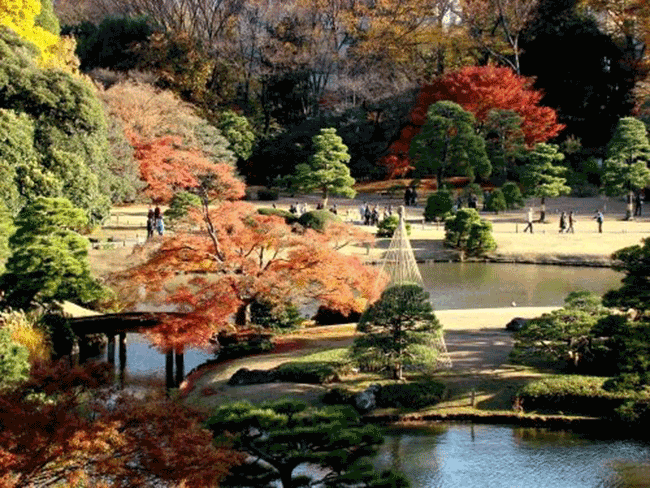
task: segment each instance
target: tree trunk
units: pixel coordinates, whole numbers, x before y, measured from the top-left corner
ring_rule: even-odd
[[[242,303],[236,312],[234,320],[235,324],[238,328],[247,326],[250,321],[250,301],[245,301],[247,302]]]
[[[634,220],[633,207],[634,198],[634,194],[633,190],[630,189],[628,192],[627,198],[626,213],[625,220]]]
[[[401,363],[400,363],[394,368],[393,375],[393,379],[398,380],[402,380],[403,378],[403,368]]]
[[[328,193],[327,189],[323,189],[322,194],[322,205],[324,210],[328,209],[327,208],[328,202]]]
[[[543,223],[545,222],[546,209],[545,204],[545,196],[542,196],[541,198],[540,213],[540,222]]]
[[[279,471],[282,488],[292,488],[293,486],[292,473],[293,469],[280,469]]]

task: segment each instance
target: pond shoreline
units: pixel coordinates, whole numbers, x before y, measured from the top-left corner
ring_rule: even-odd
[[[491,412],[487,411],[479,412],[432,413],[420,414],[368,414],[362,417],[364,422],[369,423],[389,425],[393,427],[406,426],[423,426],[430,423],[446,422],[483,424],[490,425],[515,425],[523,427],[562,429],[579,429],[609,428],[616,424],[617,430],[622,426],[607,419],[596,417],[553,415],[531,414],[522,414],[513,410],[512,412]]]

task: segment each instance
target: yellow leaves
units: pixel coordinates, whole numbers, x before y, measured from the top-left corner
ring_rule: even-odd
[[[3,0],[0,4],[0,24],[12,30],[22,38],[36,46],[41,54],[38,60],[40,67],[58,69],[71,73],[77,74],[79,63],[74,53],[75,45],[71,38],[62,38],[50,32],[35,24],[35,17],[41,13],[41,5],[40,0]]]
[[[42,330],[35,327],[23,311],[0,312],[0,326],[8,327],[11,332],[13,340],[26,347],[29,353],[29,359],[31,365],[37,362],[44,362],[49,360],[51,353],[48,335]]]

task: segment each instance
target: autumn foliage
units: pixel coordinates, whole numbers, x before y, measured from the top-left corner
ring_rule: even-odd
[[[66,362],[34,365],[30,380],[12,389],[0,391],[0,487],[40,486],[133,487],[160,486],[160,482],[167,482],[169,486],[214,486],[241,457],[228,449],[212,447],[212,435],[201,427],[199,415],[169,400],[158,398],[139,400],[129,396],[116,397],[107,390],[94,390],[105,385],[108,378],[105,364],[71,369]]]
[[[418,134],[426,119],[428,109],[431,104],[443,100],[449,100],[459,104],[466,110],[474,114],[479,124],[486,120],[490,110],[497,109],[511,110],[517,112],[522,118],[522,129],[526,144],[530,147],[537,143],[546,141],[560,133],[564,126],[557,122],[557,113],[551,108],[538,106],[543,94],[532,88],[533,80],[516,74],[511,69],[492,66],[477,67],[473,66],[448,73],[435,81],[422,87],[410,115],[410,123],[402,129],[399,139],[390,146],[388,155],[383,161],[388,170],[390,177],[396,177],[404,174],[412,168],[408,155],[412,139]]]
[[[158,137],[148,140],[144,140],[134,133],[126,134],[135,151],[134,155],[139,164],[141,179],[146,183],[145,192],[155,202],[166,202],[170,201],[175,192],[198,187],[202,178],[215,178],[222,182],[223,197],[232,199],[241,197],[244,193],[244,184],[233,177],[231,167],[224,163],[215,163],[211,161],[199,150],[184,147],[181,138],[177,136],[168,136]]]
[[[260,215],[246,202],[224,201],[194,214],[186,230],[164,240],[145,262],[121,275],[125,295],[142,301],[142,290],[146,290],[144,300],[156,303],[172,304],[187,315],[171,317],[149,333],[161,349],[182,348],[186,345],[205,345],[215,332],[245,327],[244,313],[248,305],[257,299],[277,303],[312,300],[343,313],[363,311],[368,301],[375,299],[376,273],[369,267],[363,266],[357,258],[340,253],[338,249],[350,242],[357,242],[367,237],[349,225],[330,223],[323,233],[307,229],[293,229],[281,217]]]

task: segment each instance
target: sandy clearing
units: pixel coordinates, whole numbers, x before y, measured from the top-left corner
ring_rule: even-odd
[[[279,383],[233,387],[227,384],[228,379],[240,368],[257,369],[270,369],[290,360],[297,355],[307,354],[315,349],[330,347],[348,347],[353,339],[354,325],[347,325],[307,328],[283,339],[305,339],[305,349],[277,354],[268,354],[243,358],[212,366],[194,374],[184,383],[182,390],[185,401],[189,404],[209,410],[222,403],[247,399],[255,402],[279,399],[288,396],[310,402],[316,402],[331,386]],[[513,343],[512,334],[505,330],[505,324],[515,317],[532,318],[554,310],[559,307],[512,307],[468,310],[445,310],[436,312],[445,332],[445,342],[453,364],[451,372],[455,374],[503,374]],[[327,338],[318,340],[318,330]]]

